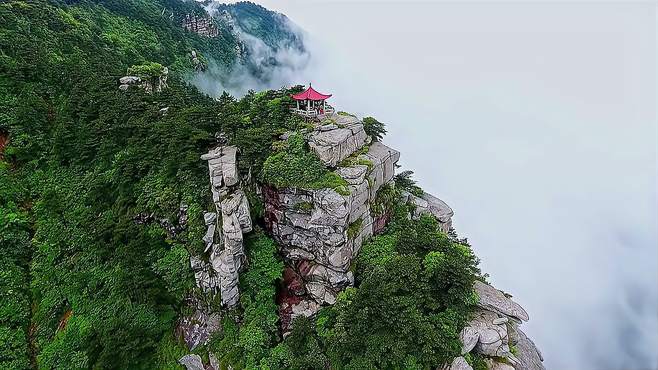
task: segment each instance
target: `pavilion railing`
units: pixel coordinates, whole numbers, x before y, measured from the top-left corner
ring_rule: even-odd
[[[298,115],[308,118],[312,118],[323,115],[331,115],[335,113],[335,109],[332,106],[326,105],[324,109],[322,114],[317,110],[307,110],[303,109],[291,108],[291,112]]]

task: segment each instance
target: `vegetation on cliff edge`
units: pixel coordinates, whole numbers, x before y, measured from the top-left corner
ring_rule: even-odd
[[[0,157],[0,369],[135,368],[180,368],[176,361],[184,350],[172,331],[178,316],[185,311],[184,298],[197,293],[189,266],[189,255],[202,252],[203,218],[209,199],[207,164],[198,157],[216,143],[217,132],[241,149],[239,168],[242,174],[258,174],[280,186],[306,185],[339,188],[345,184],[328,172],[294,136],[283,149],[273,150],[272,145],[280,133],[299,130],[301,122],[289,113],[290,93],[299,88],[249,93],[238,100],[224,93],[217,101],[200,93],[182,78],[193,68],[189,55],[193,49],[229,67],[235,62],[237,41],[229,31],[208,39],[181,29],[180,22],[185,14],[203,12],[198,4],[173,0],[52,1],[8,1],[0,4],[0,135],[9,138]],[[395,195],[380,201],[380,213],[395,215],[385,233],[364,244],[356,266],[356,287],[342,292],[336,306],[323,309],[316,320],[295,320],[292,333],[284,341],[279,332],[275,294],[282,267],[273,241],[261,232],[247,238],[248,270],[241,274],[241,304],[238,310],[225,314],[222,332],[203,351],[214,350],[224,365],[236,368],[358,368],[428,368],[456,354],[456,336],[467,317],[473,300],[470,287],[477,273],[476,261],[468,246],[441,233],[432,219],[408,220],[405,206],[394,202]],[[168,89],[151,95],[136,87],[120,92],[117,81],[132,66],[147,66],[145,74],[166,65],[170,71]],[[378,137],[385,132],[382,125],[374,124],[369,134]],[[173,233],[160,225],[162,220],[179,227]],[[184,228],[181,205],[188,207]]]

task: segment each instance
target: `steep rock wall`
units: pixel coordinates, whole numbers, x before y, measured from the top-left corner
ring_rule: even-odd
[[[349,194],[341,194],[333,189],[311,189],[263,187],[266,227],[281,247],[280,251],[287,263],[284,275],[284,289],[279,293],[280,314],[284,331],[294,317],[301,315],[312,316],[322,305],[334,303],[338,293],[355,282],[350,268],[364,241],[383,229],[388,219],[386,215],[374,217],[370,209],[380,188],[393,180],[396,164],[400,157],[399,152],[379,142],[369,142],[362,123],[352,116],[334,115],[307,135],[309,146],[327,166],[346,181]],[[418,216],[423,213],[435,214],[446,231],[450,228],[451,209],[443,202],[428,194],[419,198],[407,193],[407,201],[421,204],[417,208]]]
[[[209,252],[209,259],[207,263],[198,256],[192,256],[190,262],[195,275],[197,286],[207,292],[220,292],[223,306],[234,307],[239,300],[238,283],[238,273],[246,259],[243,243],[243,234],[252,231],[252,223],[247,198],[240,186],[240,180],[237,168],[237,148],[232,146],[219,146],[200,158],[208,161],[212,197],[216,212],[205,212],[204,218],[207,229],[203,239],[206,247],[204,252]]]
[[[187,31],[196,33],[202,36],[209,37],[215,37],[219,35],[219,31],[218,27],[214,24],[212,18],[209,16],[201,16],[194,14],[187,14],[182,22],[182,27]]]

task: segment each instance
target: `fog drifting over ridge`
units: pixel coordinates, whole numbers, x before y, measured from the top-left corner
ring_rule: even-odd
[[[654,4],[570,3],[493,3],[321,2],[273,0],[259,3],[285,14],[307,32],[312,57],[308,68],[289,83],[312,83],[319,91],[334,94],[330,102],[340,109],[386,121],[389,132],[384,142],[401,151],[403,168],[414,170],[420,185],[452,206],[455,211],[454,224],[460,236],[468,237],[494,285],[510,293],[529,311],[531,319],[523,327],[543,352],[548,369],[658,369],[658,208],[656,162],[658,134],[656,112],[656,9]]]
[[[299,49],[283,40],[274,47],[268,45],[261,39],[245,31],[237,24],[233,24],[234,33],[244,46],[244,60],[234,62],[233,66],[227,67],[209,57],[205,70],[192,73],[186,77],[187,81],[195,86],[201,91],[213,97],[219,97],[224,90],[237,97],[242,97],[250,90],[257,91],[271,89],[276,89],[288,84],[304,72],[307,67],[311,56],[307,50]],[[290,33],[304,37],[304,31],[284,16],[281,20]],[[209,2],[203,7],[211,16],[217,16],[219,2]],[[255,76],[251,68],[258,66],[259,75]],[[271,64],[274,60],[277,64]]]

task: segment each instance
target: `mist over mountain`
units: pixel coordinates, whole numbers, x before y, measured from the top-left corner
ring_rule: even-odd
[[[545,183],[542,169],[552,168],[534,148],[553,148],[545,140],[561,138],[560,130],[540,129],[545,141],[528,141],[524,156],[516,157],[518,145],[534,129],[509,119],[506,96],[533,105],[507,90],[494,105],[458,99],[450,110],[436,105],[474,86],[431,70],[436,60],[418,51],[432,43],[413,35],[414,28],[393,21],[379,25],[392,32],[390,40],[367,36],[371,19],[358,12],[340,14],[339,7],[311,12],[317,26],[338,19],[366,33],[342,26],[330,46],[318,28],[303,29],[285,15],[250,2],[230,3],[182,0],[12,1],[0,2],[0,342],[0,369],[134,368],[139,369],[356,369],[543,370],[544,353],[553,365],[559,355],[576,364],[615,368],[619,362],[636,368],[652,363],[650,314],[655,297],[636,276],[605,258],[590,257],[601,266],[621,269],[607,279],[575,279],[597,295],[580,297],[584,310],[577,315],[565,305],[545,306],[538,295],[572,298],[578,291],[547,286],[545,270],[535,274],[532,249],[518,246],[540,234],[558,219],[560,232],[589,247],[582,230],[596,230],[594,212],[610,212],[606,202],[569,202],[563,213],[541,212],[550,199],[523,193],[500,206],[505,189],[500,177],[514,177],[514,164],[538,162],[519,183],[531,189]],[[576,361],[586,343],[576,331],[597,325],[589,310],[609,298],[593,281],[624,290],[613,313],[601,311],[601,318],[621,317],[592,339],[591,363]],[[619,245],[647,245],[656,234],[640,234],[623,219],[632,202],[610,220],[616,227],[598,235],[605,242],[613,236]],[[565,326],[569,321],[554,322],[564,312],[582,323],[560,344],[547,331]],[[465,124],[429,127],[428,119],[449,120],[448,112],[468,105]],[[592,250],[580,248],[572,261],[554,265],[566,272]],[[535,221],[512,231],[519,214],[534,215]],[[643,249],[638,249],[637,266],[653,269]],[[611,343],[620,347],[615,363],[605,360]],[[627,157],[610,156],[606,164],[616,167]],[[445,76],[445,92],[428,76]],[[572,163],[586,165],[590,156],[573,156]],[[489,169],[482,167],[482,151],[488,151]],[[484,114],[490,119],[485,129],[476,124]],[[500,126],[519,135],[501,136]],[[582,183],[569,195],[585,194]],[[562,258],[542,252],[546,261]],[[633,277],[613,284],[614,276]],[[298,4],[287,15],[306,9]],[[604,188],[623,195],[615,185]]]
[[[240,97],[250,90],[261,90],[289,85],[294,78],[306,68],[310,55],[303,44],[304,33],[284,15],[270,11],[256,4],[248,2],[240,2],[232,4],[225,4],[215,1],[198,2],[218,22],[226,24],[232,34],[238,40],[239,58],[233,65],[223,65],[210,58],[208,62],[208,68],[190,77],[190,81],[202,91],[212,96],[218,96],[225,90]]]

